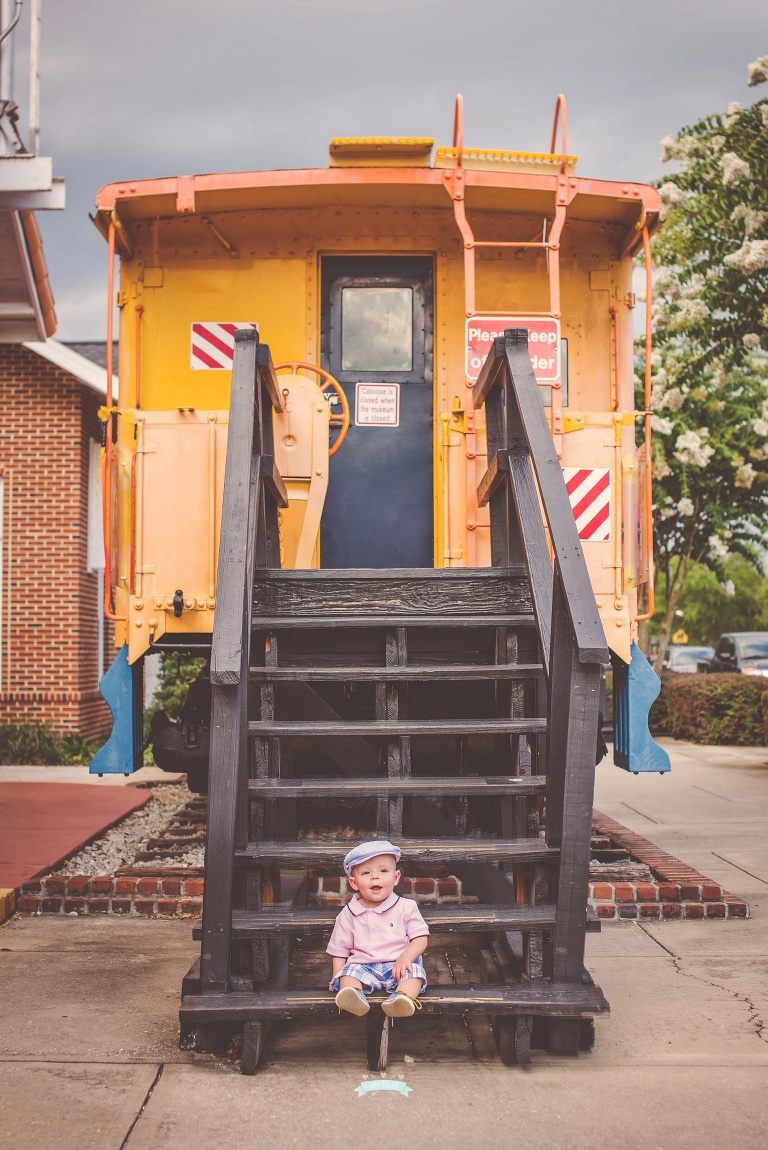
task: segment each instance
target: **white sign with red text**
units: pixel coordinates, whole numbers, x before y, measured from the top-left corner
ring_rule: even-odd
[[[379,384],[358,382],[356,386],[355,403],[355,425],[360,426],[381,426],[395,427],[399,426],[399,384]]]
[[[469,380],[476,380],[495,338],[503,335],[505,328],[526,328],[528,332],[529,350],[535,376],[538,383],[551,383],[560,378],[560,320],[547,317],[492,317],[479,315],[466,320],[466,375]]]

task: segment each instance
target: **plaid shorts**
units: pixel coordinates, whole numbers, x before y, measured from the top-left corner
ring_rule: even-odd
[[[334,978],[330,984],[332,991],[339,991],[339,979],[344,976],[350,976],[361,982],[365,993],[369,994],[376,990],[383,990],[389,993],[395,992],[399,981],[392,976],[393,962],[362,964],[354,962],[348,962]],[[425,969],[420,959],[416,958],[411,962],[412,972],[408,977],[421,978],[423,981],[421,991],[427,987],[427,978]]]

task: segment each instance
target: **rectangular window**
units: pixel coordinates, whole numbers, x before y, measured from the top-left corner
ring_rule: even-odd
[[[413,289],[409,287],[343,287],[342,292],[342,371],[411,371],[413,367]]]

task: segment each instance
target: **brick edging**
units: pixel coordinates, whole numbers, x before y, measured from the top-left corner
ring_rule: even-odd
[[[126,876],[76,876],[54,875],[25,883],[20,890],[17,906],[19,912],[29,914],[60,914],[64,915],[99,914],[128,915],[151,917],[197,917],[202,911],[203,878],[198,877],[185,879],[151,876],[142,877]]]
[[[649,867],[657,880],[640,882],[610,882],[598,880],[589,883],[589,899],[601,920],[634,919],[702,919],[749,918],[749,905],[686,864],[597,810],[593,817],[593,829]],[[204,881],[198,872],[194,877],[158,875],[78,876],[52,875],[23,884],[16,904],[20,913],[73,915],[106,914],[152,917],[196,917],[201,913]],[[403,879],[403,893],[421,903],[439,905],[477,902],[477,898],[464,892],[462,882],[442,867],[435,867],[436,874],[426,875],[424,867],[414,867],[414,875]],[[325,907],[342,906],[352,895],[345,876],[320,867],[310,874],[309,905]]]
[[[748,918],[750,914],[748,904],[693,868],[601,812],[593,811],[593,831],[610,839],[612,843],[626,850],[632,858],[648,866],[658,881],[646,882],[590,882],[590,899],[600,919],[659,919]]]

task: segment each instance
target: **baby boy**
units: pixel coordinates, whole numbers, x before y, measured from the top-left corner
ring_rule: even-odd
[[[366,996],[374,990],[383,990],[389,994],[382,1005],[382,1011],[391,1018],[412,1016],[418,1004],[418,996],[428,983],[421,957],[427,948],[429,930],[415,902],[393,893],[401,876],[397,866],[401,851],[386,839],[360,843],[345,855],[344,869],[355,895],[338,915],[327,949],[333,960],[333,977],[329,989],[337,992],[335,1000],[339,1008],[359,1016],[369,1012],[370,1006]]]

